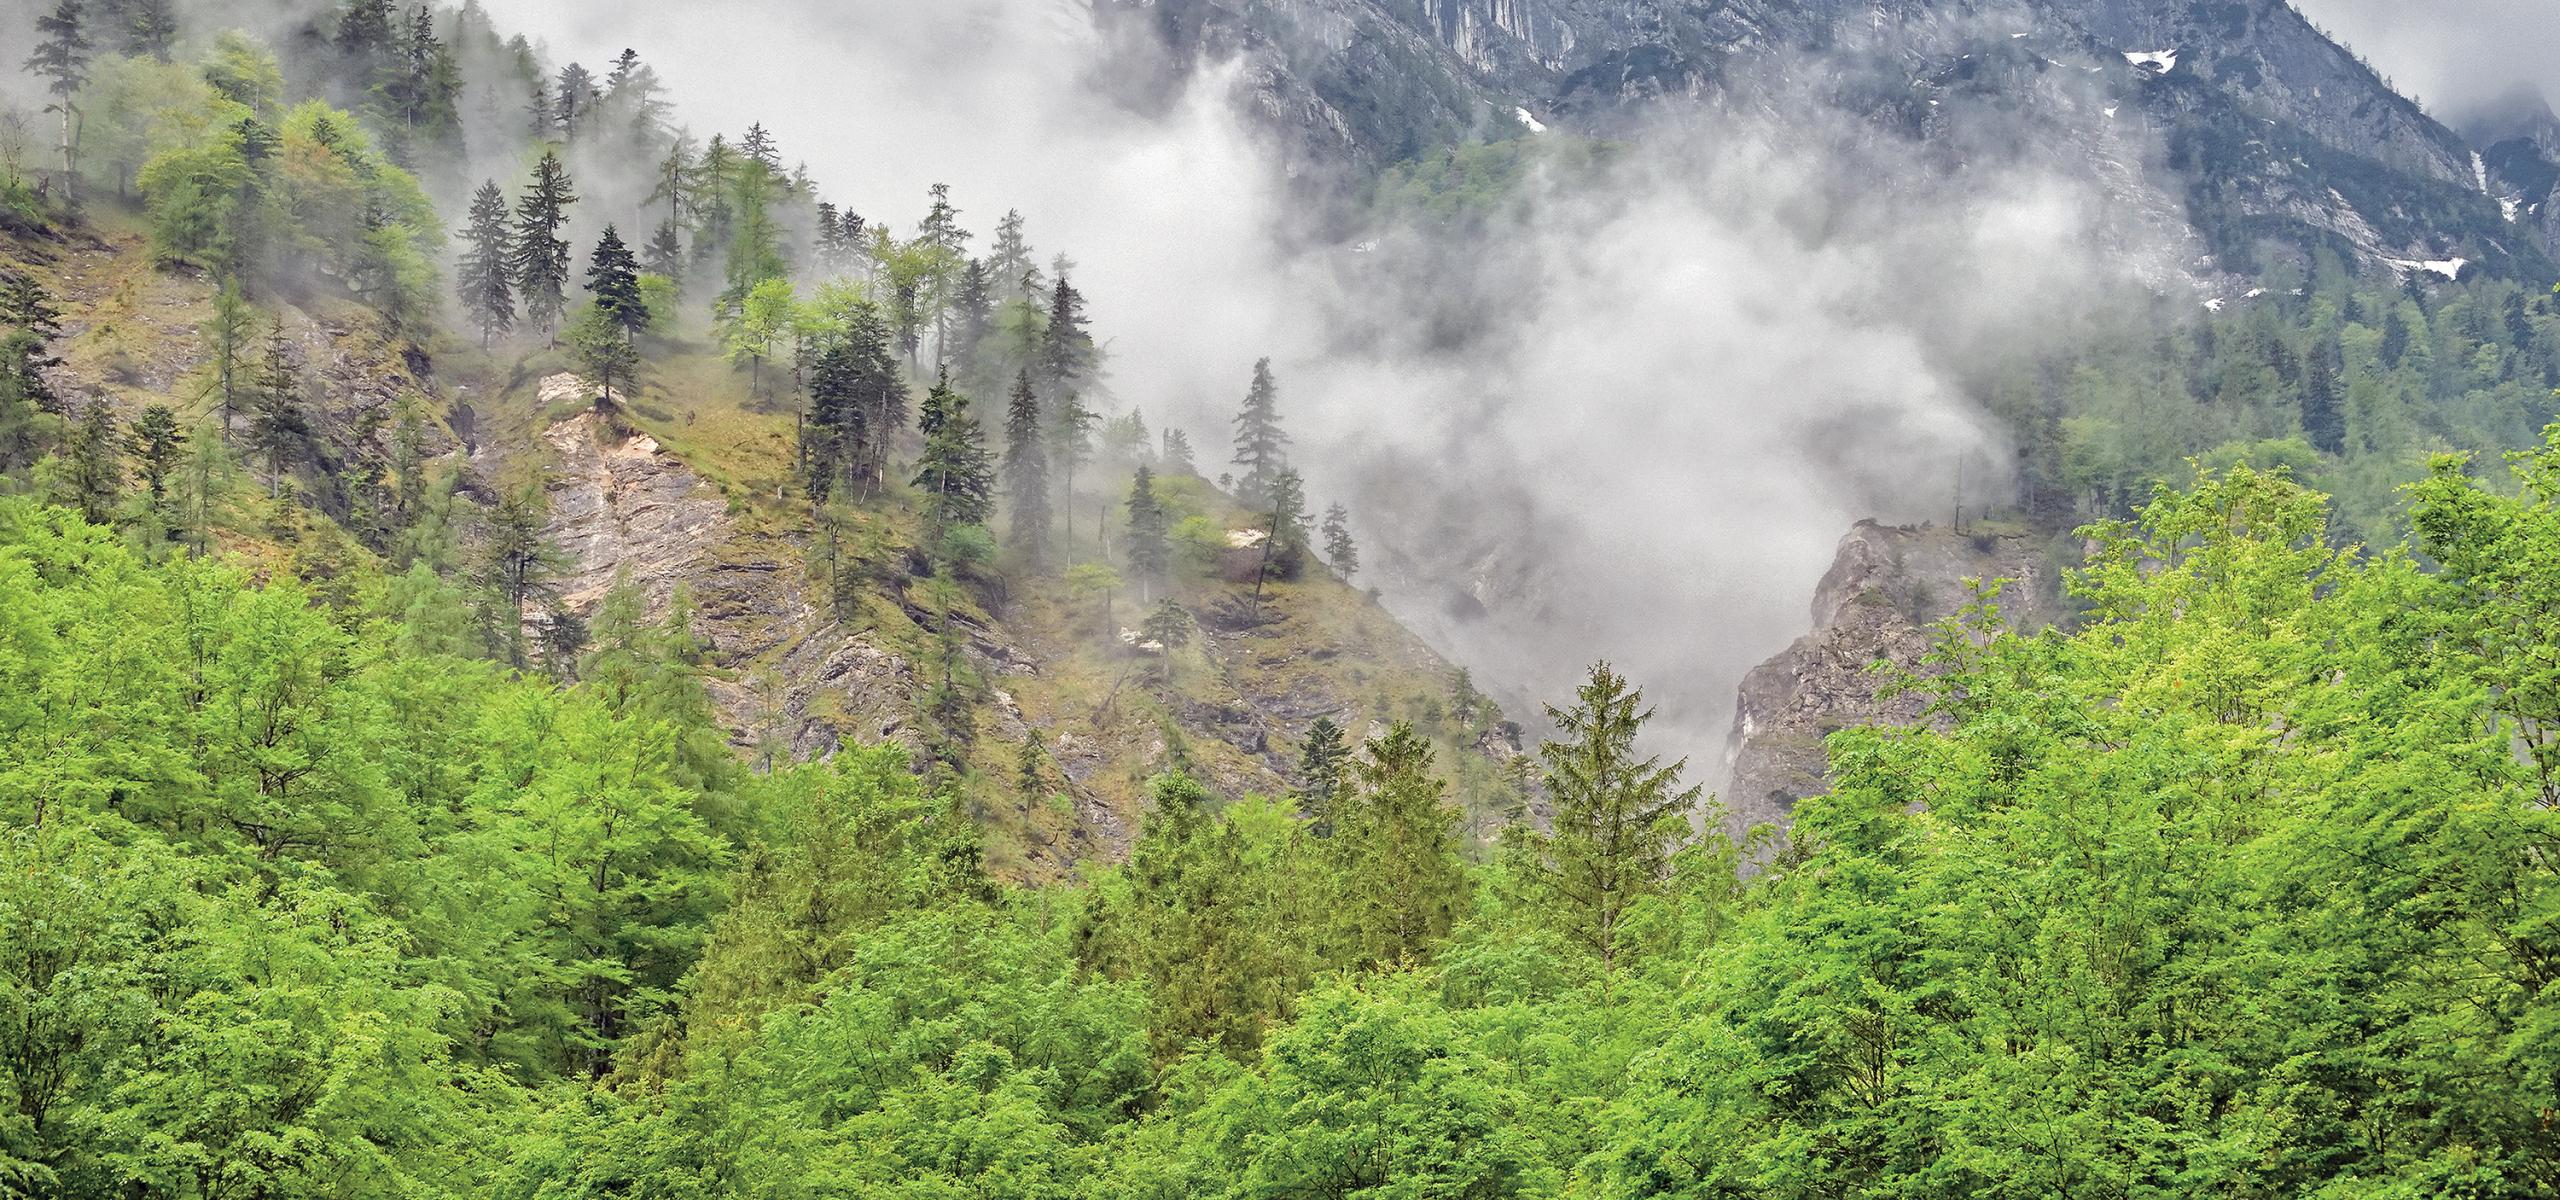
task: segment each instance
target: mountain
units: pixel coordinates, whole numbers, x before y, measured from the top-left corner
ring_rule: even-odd
[[[2075,134],[2135,114],[2166,150],[2164,168],[2145,181],[2180,204],[2223,270],[2250,277],[2279,260],[2326,252],[2400,274],[2459,259],[2493,273],[2549,281],[2556,272],[2542,234],[2511,223],[2465,142],[2281,1],[2035,0],[1997,15],[1941,0],[1752,0],[1740,4],[1699,0],[1291,0],[1242,5],[1223,0],[1102,0],[1105,24],[1151,35],[1177,70],[1212,58],[1244,57],[1256,110],[1295,139],[1309,159],[1363,171],[1410,158],[1432,146],[1541,128],[1598,136],[1621,135],[1671,100],[1750,109],[1816,75],[1828,101],[1922,142],[1956,135],[1951,119],[1931,111],[1940,95],[1970,92],[2040,127],[2037,139],[2096,179],[2118,154]]]

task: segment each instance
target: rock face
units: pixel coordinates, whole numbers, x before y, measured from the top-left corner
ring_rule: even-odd
[[[1956,0],[1257,0],[1098,0],[1105,26],[1170,48],[1175,72],[1204,59],[1242,58],[1254,108],[1317,159],[1373,169],[1448,143],[1551,126],[1607,135],[1625,129],[1664,99],[1698,100],[1744,110],[1791,109],[1801,98],[1770,99],[1774,81],[1830,78],[1828,100],[1890,131],[1929,143],[1953,133],[1931,96],[1986,95],[2040,147],[2101,179],[2128,158],[2090,135],[2112,123],[2141,126],[2145,139],[2166,145],[2169,162],[2146,183],[2177,203],[2228,271],[2254,275],[2268,249],[2339,251],[2383,272],[2400,263],[2463,259],[2498,273],[2542,279],[2555,271],[2541,238],[2507,217],[2465,142],[2279,0],[2036,0],[1990,9]],[[2057,110],[2039,76],[2100,88],[2106,98]],[[2526,194],[2538,203],[2552,186],[2537,177]]]
[[[879,644],[873,633],[846,629],[809,596],[799,548],[789,537],[743,530],[718,492],[646,434],[622,430],[609,417],[588,411],[554,424],[542,435],[554,461],[546,477],[547,539],[564,557],[557,604],[587,619],[619,579],[638,589],[651,620],[668,613],[681,589],[691,604],[693,633],[707,645],[716,674],[705,682],[720,719],[740,749],[794,759],[821,757],[848,743],[899,742],[919,752],[918,701],[931,684],[921,666]],[[1127,840],[1122,816],[1081,790],[1070,789],[1078,817],[1072,844],[1054,847],[1062,862]],[[1028,672],[1028,656],[986,630],[977,630],[965,652],[990,680]],[[999,687],[986,715],[989,736],[1017,742],[1029,735],[1019,710]],[[543,381],[539,397],[546,408],[586,393],[577,377],[562,374]]]
[[[1728,751],[1731,776],[1722,796],[1736,826],[1785,821],[1797,800],[1824,791],[1828,773],[1823,739],[1840,728],[1862,725],[1910,725],[1922,719],[1923,697],[1878,695],[1895,672],[1917,672],[1931,644],[1928,626],[1957,612],[1972,596],[1965,579],[2011,580],[2001,599],[2002,616],[2014,628],[2031,629],[2051,624],[2061,616],[2057,580],[2034,539],[2008,534],[1959,534],[1947,528],[1887,526],[1862,521],[1843,539],[1833,565],[1817,589],[1812,608],[1812,632],[1745,676]]]

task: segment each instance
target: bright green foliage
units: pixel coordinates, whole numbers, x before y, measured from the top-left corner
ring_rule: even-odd
[[[1311,878],[1312,846],[1301,825],[1274,806],[1251,803],[1212,813],[1209,795],[1186,776],[1168,775],[1153,786],[1154,809],[1124,875],[1092,892],[1078,939],[1082,961],[1113,978],[1143,980],[1151,993],[1150,1026],[1158,1054],[1169,1058],[1195,1045],[1246,1054],[1287,1014],[1295,994],[1313,973],[1317,919]]]
[[[1627,946],[1622,927],[1633,904],[1660,888],[1699,795],[1698,788],[1681,790],[1677,782],[1686,762],[1663,766],[1657,758],[1641,757],[1634,742],[1651,711],[1643,708],[1642,694],[1604,663],[1594,668],[1571,708],[1548,710],[1563,739],[1540,747],[1544,783],[1556,809],[1550,833],[1526,837],[1538,864],[1536,874],[1558,927],[1596,957],[1604,971],[1614,969]]]
[[[1457,811],[1447,802],[1444,783],[1434,776],[1433,747],[1407,723],[1398,723],[1365,746],[1365,758],[1354,765],[1359,786],[1327,809],[1334,826],[1325,847],[1333,862],[1337,893],[1331,908],[1339,959],[1353,965],[1418,964],[1449,934],[1468,900],[1468,884],[1458,852]]]

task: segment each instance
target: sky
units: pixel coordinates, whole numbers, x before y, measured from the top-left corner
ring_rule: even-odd
[[[2547,97],[2560,98],[2560,0],[2294,0],[2298,10],[2367,59],[2405,94],[2416,96],[2437,118],[2459,124],[2482,105],[2493,104],[2519,84],[2536,85]]]

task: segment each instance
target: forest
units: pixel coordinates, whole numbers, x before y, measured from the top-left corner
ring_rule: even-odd
[[[948,188],[905,223],[828,200],[763,127],[696,141],[636,50],[601,72],[552,62],[481,9],[336,3],[281,34],[219,29],[166,0],[53,0],[16,46],[50,107],[0,126],[0,1195],[135,1200],[652,1197],[2542,1197],[2560,1193],[2560,330],[2551,293],[2504,278],[2378,282],[2333,259],[2270,273],[2242,304],[2130,315],[2060,354],[1986,367],[1981,400],[2016,438],[2018,497],[1995,514],[2052,539],[2076,620],[2031,632],[2006,625],[1996,579],[1933,631],[1928,670],[1878,682],[1928,699],[1927,722],[1833,734],[1831,787],[1778,828],[1730,829],[1696,765],[1653,748],[1644,663],[1597,663],[1527,736],[1466,671],[1404,646],[1362,580],[1352,513],[1308,495],[1271,361],[1238,365],[1232,453],[1123,405],[1073,261],[1036,252],[1019,211],[974,234]],[[685,459],[736,534],[785,546],[812,608],[912,664],[898,735],[811,744],[784,731],[772,665],[725,667],[697,597],[626,568],[574,603],[553,461],[513,449],[573,425]],[[1449,224],[1502,197],[1526,148],[1511,142],[1391,168],[1368,201],[1382,220]],[[1267,746],[1202,734],[1244,690],[1238,656],[1287,653],[1349,697]],[[1046,871],[1040,839],[1106,784],[1134,789],[1126,843]],[[1006,708],[1108,709],[1126,752],[1077,779],[1067,736]],[[1005,675],[987,642],[1063,645],[1040,682]]]

